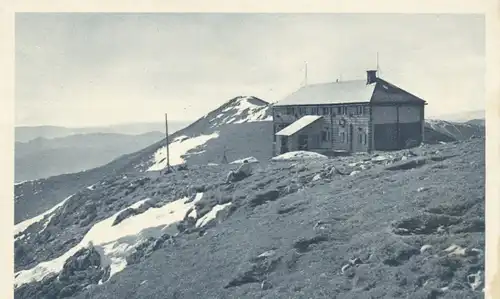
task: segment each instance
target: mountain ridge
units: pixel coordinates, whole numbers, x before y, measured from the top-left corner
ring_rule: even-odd
[[[48,139],[63,137],[79,134],[108,133],[112,133],[128,135],[138,135],[150,132],[157,131],[164,132],[165,123],[162,121],[157,122],[144,122],[119,124],[104,126],[80,127],[75,127],[53,126],[48,125],[44,126],[15,126],[15,142],[26,142],[41,137]],[[177,131],[189,124],[189,122],[179,121],[170,121],[169,123],[171,131]]]
[[[197,150],[198,146],[188,149],[179,156],[184,156],[189,164],[220,164],[224,159],[224,152],[229,161],[236,160],[252,156],[261,161],[270,160],[272,151],[272,126],[271,122],[261,120],[270,120],[271,114],[270,108],[272,104],[257,98],[245,96],[238,96],[228,101],[184,128],[170,135],[171,144],[177,139],[177,145],[181,144],[183,139],[212,134],[221,127],[225,127],[221,137],[210,139],[204,144],[204,150]],[[34,204],[31,212],[27,204],[22,204],[23,207],[18,207],[26,195],[28,202],[32,202],[37,198],[34,194],[38,189],[28,181],[25,186],[16,185],[15,191],[16,199],[15,219],[16,223],[28,218],[33,217],[51,208],[78,189],[93,184],[99,176],[105,177],[107,172],[116,173],[116,169],[126,172],[144,172],[154,164],[154,155],[165,148],[165,140],[163,139],[136,152],[114,159],[108,164],[82,172],[68,175],[68,181],[72,181],[77,187],[63,188],[54,188],[48,187],[52,181],[59,182],[65,181],[64,176],[42,179],[38,185],[48,185],[47,188],[38,188],[44,190],[42,198]],[[427,120],[425,130],[425,143],[452,142],[456,140],[464,140],[474,136],[484,136],[484,127],[469,124],[465,125],[443,121]],[[256,103],[253,107],[239,106],[241,100],[245,101],[250,98]],[[241,143],[230,142],[232,139],[239,140],[243,136],[247,136],[247,142]],[[245,121],[249,111],[253,113],[256,121]],[[459,128],[458,133],[448,128]],[[74,183],[74,177],[78,177],[78,183]],[[60,182],[55,185],[62,186]]]

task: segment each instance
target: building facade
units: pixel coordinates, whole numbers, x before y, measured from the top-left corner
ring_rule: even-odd
[[[376,150],[394,150],[412,147],[418,145],[423,141],[425,101],[382,79],[377,77],[375,71],[367,71],[367,79],[308,85],[303,87],[281,101],[273,105],[274,147],[274,155],[290,151],[305,150],[327,154],[365,152]]]

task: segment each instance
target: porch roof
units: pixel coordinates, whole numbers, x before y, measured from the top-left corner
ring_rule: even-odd
[[[283,136],[290,136],[298,132],[316,121],[322,118],[322,116],[314,115],[307,115],[302,117],[288,126],[276,133],[276,135]]]

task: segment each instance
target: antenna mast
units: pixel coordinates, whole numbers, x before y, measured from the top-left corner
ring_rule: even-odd
[[[379,52],[377,52],[376,59],[376,68],[378,75],[379,77],[380,75],[381,71],[380,73],[379,60]]]

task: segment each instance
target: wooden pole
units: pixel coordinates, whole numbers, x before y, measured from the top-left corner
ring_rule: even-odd
[[[166,140],[167,158],[167,166],[168,170],[170,168],[169,155],[169,140],[168,123],[168,117],[166,112],[165,115],[165,126],[166,132],[165,130],[166,136]]]

